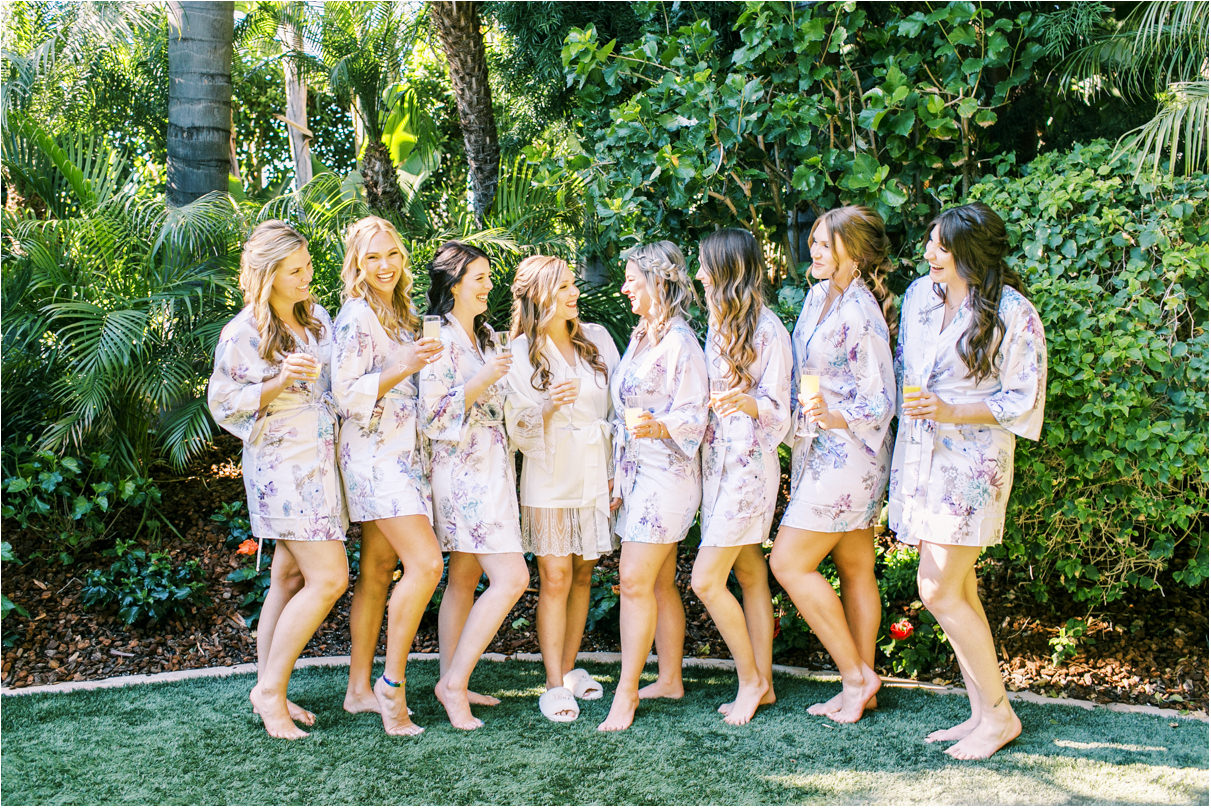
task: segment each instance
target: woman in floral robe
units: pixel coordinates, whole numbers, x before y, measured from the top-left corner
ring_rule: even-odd
[[[504,423],[504,378],[512,361],[508,351],[489,351],[490,330],[486,324],[487,296],[493,286],[487,256],[475,247],[454,241],[440,246],[430,268],[429,313],[445,318],[439,335],[444,348],[441,358],[426,366],[421,374],[423,431],[431,442],[435,527],[442,549],[450,553],[447,582],[439,612],[439,639],[442,676],[434,689],[455,728],[473,730],[484,724],[471,713],[470,704],[494,704],[497,700],[468,691],[469,679],[476,662],[530,581],[522,550],[513,457],[508,447]],[[475,589],[483,573],[488,575],[489,587],[475,600]]]
[[[693,291],[681,251],[669,241],[637,247],[628,254],[622,290],[641,319],[611,381],[614,421],[615,483],[612,505],[619,508],[615,531],[623,543],[620,561],[622,667],[610,713],[597,729],[605,732],[629,728],[640,698],[682,696],[681,669],[685,614],[675,582],[677,547],[693,523],[701,497],[699,450],[707,420],[708,381],[704,353],[684,316]],[[655,636],[660,670],[657,682],[639,691],[639,677]]]
[[[927,741],[955,741],[945,752],[958,759],[987,759],[1021,732],[1021,724],[1007,700],[991,632],[978,596],[975,564],[983,547],[1001,542],[1013,473],[1015,435],[1036,441],[1041,434],[1047,374],[1046,342],[1039,316],[1025,296],[1022,279],[1003,261],[1009,247],[1003,220],[983,203],[974,203],[943,211],[932,223],[925,253],[930,275],[913,283],[905,293],[896,365],[904,397],[892,469],[889,507],[890,523],[900,540],[920,547],[919,579],[921,599],[941,625],[956,654],[971,703],[972,717],[957,726],[929,734]]]
[[[769,536],[781,474],[778,451],[791,417],[791,337],[777,316],[763,304],[766,266],[756,239],[747,230],[729,229],[710,234],[700,242],[698,279],[703,283],[709,316],[706,356],[711,389],[711,410],[701,454],[702,480],[701,542],[692,576],[692,587],[716,623],[735,660],[739,685],[735,700],[720,707],[728,724],[747,724],[761,703],[772,703],[772,661],[773,615],[763,543]],[[743,607],[726,585],[733,570],[742,588]]]
[[[312,300],[309,287],[313,272],[305,238],[284,222],[273,219],[259,224],[248,237],[241,259],[240,284],[246,307],[224,327],[216,347],[214,370],[208,386],[208,404],[217,424],[243,440],[242,465],[253,536],[277,540],[271,579],[258,626],[258,680],[249,697],[270,736],[293,740],[308,735],[294,723],[314,724],[315,715],[286,700],[287,687],[295,660],[349,583],[344,543],[347,520],[336,461],[335,440],[336,415],[330,392],[331,325],[327,313]]]
[[[345,300],[334,325],[333,392],[342,421],[339,436],[339,458],[350,518],[363,523],[358,577],[350,610],[351,658],[345,710],[379,712],[388,735],[415,735],[422,731],[409,717],[404,688],[406,661],[417,627],[442,574],[441,552],[432,527],[432,503],[418,426],[418,392],[415,374],[442,351],[438,340],[416,340],[419,322],[411,302],[412,281],[407,253],[393,225],[373,215],[357,222],[347,231],[342,276]],[[386,605],[389,613],[386,659],[383,675],[371,687],[370,674]],[[403,562],[403,574],[386,601],[397,560]]]
[[[889,295],[884,284],[889,246],[882,220],[870,209],[852,206],[827,211],[812,228],[812,276],[821,281],[811,288],[794,332],[795,372],[800,388],[792,460],[792,491],[771,559],[773,572],[833,659],[841,675],[842,693],[808,710],[845,724],[857,721],[873,700],[881,682],[873,669],[876,638],[881,618],[881,600],[874,574],[875,557],[872,527],[878,516],[888,478],[890,453],[890,424],[895,386],[888,329],[880,301],[889,306]],[[817,567],[829,554],[839,571],[844,605]]]

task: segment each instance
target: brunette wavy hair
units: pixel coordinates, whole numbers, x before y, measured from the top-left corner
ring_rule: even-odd
[[[817,228],[822,225],[828,228],[830,249],[834,262],[838,261],[836,241],[840,240],[849,256],[856,264],[859,278],[865,282],[878,302],[888,329],[891,343],[895,344],[898,331],[898,319],[896,315],[894,298],[887,285],[887,279],[893,268],[889,258],[890,242],[886,234],[884,220],[870,207],[850,205],[832,209],[821,215],[813,226],[812,233],[813,239]]]
[[[440,246],[429,265],[430,285],[428,292],[428,314],[444,316],[452,311],[454,303],[453,287],[462,281],[470,264],[478,258],[490,260],[482,250],[463,242],[452,240],[444,243]],[[481,350],[486,349],[493,330],[487,325],[487,311],[474,319],[474,330],[476,342]]]
[[[301,233],[282,220],[266,220],[255,227],[247,238],[240,259],[239,287],[243,293],[245,306],[252,308],[254,322],[259,335],[258,354],[267,361],[274,363],[299,347],[295,336],[272,309],[269,302],[272,292],[273,281],[280,262],[300,249],[307,247],[308,241]],[[300,325],[318,341],[323,337],[324,326],[314,312],[315,298],[310,297],[293,305],[293,313]]]
[[[967,283],[973,314],[971,323],[960,338],[957,349],[971,376],[978,381],[991,376],[996,370],[995,359],[1004,338],[1005,326],[998,312],[1003,290],[1007,285],[1027,297],[1026,288],[1019,274],[1010,268],[1005,261],[1009,246],[1005,225],[999,215],[984,203],[975,202],[942,211],[929,225],[929,234],[937,227],[939,244],[954,257],[957,274]],[[934,292],[945,302],[945,294],[940,284],[934,283]]]
[[[533,369],[531,384],[538,390],[547,391],[552,379],[549,362],[543,353],[544,335],[554,317],[557,291],[564,274],[569,268],[565,261],[557,257],[537,255],[525,258],[517,267],[512,288],[513,297],[511,331],[512,338],[523,335],[528,339],[528,358]],[[607,377],[607,368],[596,345],[583,334],[578,317],[565,322],[567,327],[576,355],[590,365],[605,381]]]
[[[730,387],[751,388],[755,382],[751,367],[757,358],[755,339],[765,298],[764,294],[767,268],[758,242],[749,231],[730,228],[717,231],[705,237],[699,244],[699,263],[710,279],[705,295],[711,325],[716,335],[721,355],[727,366],[726,380]]]
[[[651,304],[654,310],[652,338],[657,340],[661,339],[670,320],[676,317],[689,318],[689,306],[696,298],[694,287],[687,274],[685,257],[681,250],[671,241],[664,240],[658,242],[640,245],[624,253],[623,257],[626,262],[634,262],[643,276],[651,296]],[[644,334],[647,328],[647,320],[641,318],[634,331],[634,337]]]
[[[374,216],[368,216],[349,226],[345,238],[345,258],[341,273],[344,300],[354,298],[365,300],[387,333],[398,342],[402,332],[414,337],[420,322],[412,301],[413,278],[410,269],[410,256],[395,227],[387,220]],[[371,241],[380,233],[387,233],[402,259],[402,272],[393,290],[390,305],[386,304],[369,286],[366,279],[368,271],[363,262]]]

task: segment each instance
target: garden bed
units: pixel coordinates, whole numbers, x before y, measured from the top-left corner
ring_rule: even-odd
[[[251,662],[255,660],[255,641],[238,608],[250,584],[227,582],[227,575],[251,562],[225,546],[223,528],[208,518],[224,504],[244,497],[238,470],[238,443],[225,437],[182,478],[162,483],[164,509],[184,538],[168,535],[164,549],[178,562],[197,558],[207,576],[203,599],[182,619],[170,619],[150,627],[125,626],[114,612],[87,610],[81,602],[86,571],[109,563],[98,555],[83,554],[69,565],[38,556],[39,536],[6,528],[4,534],[20,562],[6,563],[2,592],[28,612],[28,617],[13,612],[3,622],[3,685],[14,687]],[[1140,593],[1094,610],[1086,619],[1088,630],[1072,658],[1055,665],[1050,644],[1070,618],[1087,616],[1087,607],[1071,602],[1060,592],[1045,606],[1021,596],[992,561],[982,571],[982,594],[1009,689],[1107,702],[1125,702],[1204,710],[1208,707],[1207,589],[1172,586],[1161,592]],[[728,657],[727,648],[689,586],[692,553],[681,552],[678,577],[687,611],[686,655]],[[505,653],[538,651],[533,622],[537,591],[536,569],[530,588],[512,611],[488,650]],[[348,654],[349,589],[303,653],[309,656]],[[775,661],[821,669],[833,667],[817,642],[810,636],[788,649],[781,637]],[[585,637],[583,650],[617,650],[616,611]],[[424,617],[413,649],[417,651],[437,651],[436,613],[432,608]],[[920,676],[935,682],[957,682],[958,671],[948,653],[940,666]],[[607,579],[617,563],[616,555],[601,562]]]

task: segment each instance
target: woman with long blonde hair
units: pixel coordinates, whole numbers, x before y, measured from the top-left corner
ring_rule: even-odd
[[[692,587],[716,623],[735,660],[739,686],[735,700],[719,708],[729,725],[748,723],[759,705],[773,703],[772,663],[773,615],[767,569],[762,543],[768,538],[781,474],[777,451],[790,421],[792,353],[790,335],[777,316],[764,304],[766,268],[759,244],[750,232],[727,228],[709,235],[700,242],[698,280],[703,283],[709,318],[706,353],[711,390],[711,412],[702,449],[702,483],[701,544],[693,568]],[[734,571],[743,591],[743,608],[727,587],[729,573]]]
[[[432,524],[432,499],[419,429],[417,372],[442,352],[439,340],[418,338],[419,322],[411,300],[412,279],[408,253],[392,223],[372,215],[356,222],[346,233],[342,274],[344,303],[334,323],[333,392],[342,421],[339,438],[339,460],[351,520],[362,523],[360,566],[350,611],[351,657],[345,710],[378,712],[388,735],[415,735],[423,730],[409,719],[404,687],[407,656],[424,610],[443,573],[443,562]],[[386,661],[382,675],[371,686],[370,673],[386,605],[388,614]],[[403,562],[403,574],[387,602],[387,592],[397,560]]]
[[[791,494],[771,556],[771,569],[836,664],[841,675],[842,693],[808,710],[841,723],[855,723],[870,706],[882,682],[873,669],[876,638],[881,618],[881,599],[874,574],[875,554],[872,527],[878,516],[888,479],[890,463],[890,426],[895,388],[886,312],[892,305],[884,281],[889,268],[889,245],[881,218],[869,208],[850,206],[827,211],[816,221],[811,236],[812,275],[818,282],[809,291],[793,335],[795,378],[799,383],[792,460]],[[842,595],[840,600],[817,566],[829,554],[839,573]]]
[[[510,350],[514,359],[508,378],[510,386],[505,409],[510,441],[523,453],[520,506],[523,548],[537,557],[540,584],[536,618],[538,639],[546,673],[546,690],[539,701],[540,712],[552,722],[572,721],[580,714],[576,699],[601,699],[604,690],[587,672],[575,666],[588,613],[593,569],[599,557],[616,549],[610,533],[609,504],[610,475],[609,376],[620,357],[606,328],[579,320],[578,291],[571,268],[561,258],[539,255],[523,259],[515,272]]]
[[[685,627],[684,609],[675,581],[677,548],[692,525],[702,495],[699,451],[707,421],[708,381],[705,355],[686,318],[694,293],[682,251],[668,240],[640,246],[627,253],[623,291],[640,320],[610,383],[614,418],[615,486],[611,506],[619,508],[615,531],[622,541],[619,571],[621,593],[620,620],[622,667],[609,715],[597,728],[602,731],[623,731],[630,726],[641,698],[679,698],[684,694],[681,672]],[[639,680],[654,638],[660,663],[657,681],[640,690]]]
[[[217,424],[243,440],[242,464],[252,532],[259,540],[276,539],[270,584],[257,630],[258,680],[249,697],[270,736],[293,740],[308,735],[294,723],[314,724],[315,716],[287,700],[287,688],[294,662],[349,583],[344,543],[347,520],[335,453],[336,415],[330,392],[331,324],[327,313],[312,298],[310,288],[313,271],[305,237],[281,220],[264,221],[250,233],[241,256],[240,286],[246,306],[224,327],[216,348],[214,370],[208,386],[208,404]]]

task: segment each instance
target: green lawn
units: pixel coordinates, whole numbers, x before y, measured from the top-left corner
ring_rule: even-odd
[[[429,729],[417,739],[389,738],[374,715],[349,716],[340,709],[347,670],[340,668],[298,670],[290,696],[319,715],[316,731],[300,743],[270,741],[248,710],[250,675],[57,695],[11,696],[3,699],[1,801],[5,804],[664,804],[1041,803],[1208,804],[1208,724],[1201,722],[1060,706],[1016,705],[1025,727],[1023,737],[989,761],[957,763],[921,740],[926,731],[964,719],[967,701],[957,696],[887,688],[880,695],[881,709],[851,727],[807,715],[805,706],[832,693],[836,685],[779,676],[779,704],[762,710],[748,727],[726,726],[713,710],[734,687],[729,673],[687,667],[685,700],[644,704],[630,732],[598,734],[594,726],[606,715],[616,667],[589,665],[607,689],[607,699],[583,703],[580,721],[557,725],[542,719],[535,704],[543,679],[537,663],[481,663],[472,686],[503,698],[500,707],[478,709],[487,726],[470,734],[451,729],[432,695],[436,662],[413,662],[409,670],[416,720]]]

